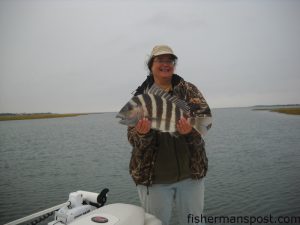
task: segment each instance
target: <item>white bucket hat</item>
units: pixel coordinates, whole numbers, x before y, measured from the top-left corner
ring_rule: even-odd
[[[173,51],[169,46],[165,45],[158,45],[154,47],[151,53],[151,58],[157,56],[167,54],[169,54],[175,57],[176,60],[177,58],[177,57],[173,52]]]

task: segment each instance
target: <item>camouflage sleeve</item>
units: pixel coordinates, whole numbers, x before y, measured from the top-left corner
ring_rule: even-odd
[[[204,141],[201,135],[202,134],[200,134],[193,128],[191,132],[190,133],[185,135],[185,138],[188,145],[189,145],[190,149],[199,149],[199,147],[202,147]]]
[[[210,107],[208,105],[202,94],[195,85],[191,84],[193,83],[186,82],[186,101],[190,107],[191,111],[191,114],[194,116],[212,116],[211,113]]]
[[[186,141],[188,145],[190,154],[190,165],[191,175],[192,179],[199,179],[205,176],[208,168],[208,160],[206,154],[205,147],[205,143],[201,136],[197,131],[193,129],[193,130],[190,134],[186,135]]]
[[[192,132],[191,132],[184,137],[189,148],[190,156],[190,165],[191,175],[193,179],[199,179],[205,176],[208,168],[208,160],[206,154],[205,147],[205,143],[200,133],[199,133],[193,128]],[[186,99],[191,109],[191,115],[196,116],[211,116],[211,111],[206,101],[200,91],[192,84],[188,83],[186,93]]]
[[[129,143],[134,147],[132,148],[138,149],[142,152],[147,150],[148,147],[153,144],[154,136],[154,131],[152,130],[147,134],[143,135],[139,134],[136,130],[135,127],[128,127],[127,134],[128,139]]]

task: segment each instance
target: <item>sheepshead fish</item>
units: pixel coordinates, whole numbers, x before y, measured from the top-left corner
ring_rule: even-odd
[[[211,117],[194,117],[190,116],[190,109],[188,105],[185,101],[181,100],[175,96],[171,96],[170,94],[155,86],[152,86],[145,95],[143,94],[132,97],[130,101],[126,103],[124,107],[120,111],[116,117],[121,119],[118,123],[129,126],[135,126],[139,120],[145,117],[151,121],[151,128],[163,132],[167,132],[175,134],[176,130],[177,130],[176,125],[178,121],[181,117],[185,117],[192,126],[196,130],[202,135],[205,135],[211,126],[212,121]]]

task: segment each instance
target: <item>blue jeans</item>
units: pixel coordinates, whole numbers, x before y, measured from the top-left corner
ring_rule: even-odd
[[[180,225],[185,225],[200,224],[199,221],[195,221],[192,216],[201,216],[204,206],[204,180],[202,179],[198,180],[187,179],[171,184],[155,184],[149,187],[149,192],[147,195],[147,187],[143,185],[137,185],[138,194],[142,205],[146,212],[154,215],[162,221],[163,225],[169,225],[171,217],[172,209],[174,202],[176,207],[178,220]]]

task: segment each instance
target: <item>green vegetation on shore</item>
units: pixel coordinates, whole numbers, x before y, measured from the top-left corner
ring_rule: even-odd
[[[300,115],[300,108],[280,108],[276,109],[273,109],[270,111],[275,112],[289,114],[296,115]]]
[[[298,108],[271,108],[273,109],[267,108],[262,108],[252,109],[255,110],[267,110],[271,112],[275,112],[287,114],[294,115],[300,115],[300,107],[296,107]]]
[[[0,121],[17,120],[22,120],[39,119],[47,119],[54,118],[71,117],[83,115],[88,115],[84,113],[80,114],[61,114],[43,113],[35,113],[33,114],[0,114]]]

